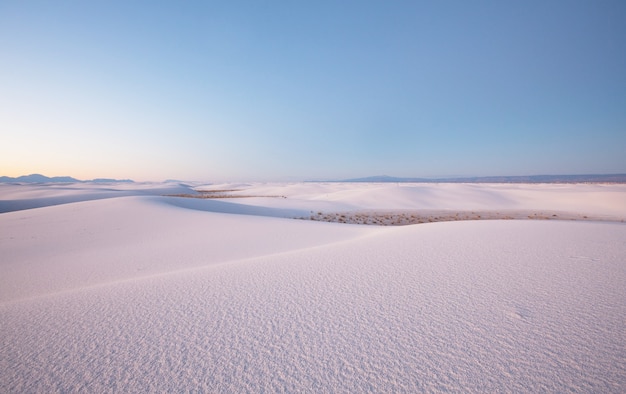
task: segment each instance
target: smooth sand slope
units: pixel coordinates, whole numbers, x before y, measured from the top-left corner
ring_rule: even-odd
[[[164,197],[160,185],[153,194],[126,189],[99,199],[0,214],[0,392],[144,392],[148,391],[269,392],[622,392],[626,391],[626,225],[616,222],[503,220],[444,222],[395,227],[368,226],[288,219],[316,211],[451,209],[556,210],[620,220],[626,209],[625,189],[619,185],[412,185],[388,185],[304,184],[272,185],[238,185],[255,196],[285,196],[210,200]],[[35,188],[10,185],[0,199],[11,202],[18,191],[26,199]],[[75,198],[85,191],[62,191]]]

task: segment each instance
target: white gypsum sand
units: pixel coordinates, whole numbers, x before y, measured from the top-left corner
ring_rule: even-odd
[[[397,227],[364,226],[288,219],[320,210],[328,212],[438,210],[558,211],[615,220],[625,217],[625,185],[416,185],[294,183],[288,184],[210,185],[216,189],[241,189],[256,196],[286,196],[211,200],[164,197],[159,194],[192,193],[183,186],[122,187],[97,200],[71,202],[93,192],[88,185],[75,190],[60,187],[67,204],[0,213],[0,392],[124,391],[305,392],[502,392],[625,392],[626,384],[626,225],[613,222],[556,221],[457,221]],[[18,197],[46,202],[45,187],[6,185],[0,199],[20,205]]]

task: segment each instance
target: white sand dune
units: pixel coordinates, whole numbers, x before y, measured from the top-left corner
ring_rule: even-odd
[[[144,392],[148,391],[265,392],[625,392],[626,386],[626,225],[620,223],[564,221],[461,221],[397,227],[366,226],[287,219],[292,215],[315,211],[438,209],[522,209],[555,210],[620,219],[626,210],[624,185],[410,185],[301,183],[297,184],[248,184],[240,193],[258,196],[286,196],[211,200],[164,197],[160,185],[139,195],[123,190],[102,199],[0,213],[0,392]],[[42,191],[11,185],[14,194],[1,200],[16,201]],[[63,192],[75,197],[92,191]],[[229,189],[228,185],[210,185],[217,189]]]
[[[456,211],[479,210],[543,210],[573,212],[626,218],[626,185],[622,184],[454,184],[376,183],[294,183],[292,184],[226,184],[195,187],[196,189],[227,190],[241,190],[237,192],[230,192],[230,195],[285,196],[287,200],[273,199],[246,199],[245,203],[272,206],[343,211],[354,210],[449,210]]]
[[[143,195],[175,194],[189,192],[190,187],[175,183],[116,183],[112,184],[106,183],[61,183],[39,184],[6,184],[0,183],[0,213],[28,209],[85,201],[111,198],[124,196]]]

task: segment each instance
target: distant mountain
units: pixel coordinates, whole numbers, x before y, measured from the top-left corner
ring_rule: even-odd
[[[81,182],[73,177],[66,176],[60,177],[49,177],[39,174],[32,174],[16,177],[8,177],[4,176],[0,177],[0,182],[5,183],[11,182],[24,183],[70,183]]]
[[[114,183],[125,182],[132,183],[133,181],[128,179],[122,180],[111,179],[101,178],[86,181],[82,181],[72,177],[67,176],[55,177],[49,177],[39,174],[32,174],[16,177],[0,176],[0,183],[79,183],[86,182],[109,183]]]
[[[421,178],[395,177],[383,175],[343,180],[338,182],[383,182],[400,183],[404,182],[427,183],[592,183],[626,183],[626,174],[590,174],[586,175],[545,175],[523,176],[502,176],[480,177],[437,178],[436,179],[428,178]]]

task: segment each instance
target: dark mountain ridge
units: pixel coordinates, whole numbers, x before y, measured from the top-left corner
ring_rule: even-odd
[[[383,175],[343,180],[337,182],[381,182],[404,183],[410,182],[419,183],[626,183],[626,174],[587,174],[585,175],[542,175],[520,176],[497,176],[475,177],[437,178],[423,178],[395,177]]]

